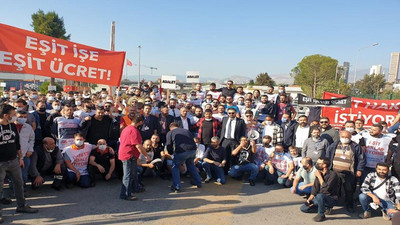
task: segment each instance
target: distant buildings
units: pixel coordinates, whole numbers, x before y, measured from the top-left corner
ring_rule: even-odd
[[[348,62],[343,62],[343,65],[338,65],[336,71],[336,76],[340,79],[338,80],[342,80],[346,82],[344,83],[348,83],[349,75],[350,63]]]
[[[370,73],[369,73],[370,75],[375,74],[375,75],[382,74],[383,74],[382,67],[382,65],[378,64],[380,65],[373,65],[370,69]]]
[[[396,83],[398,79],[399,80],[398,76],[399,72],[400,54],[400,52],[392,52],[391,55],[390,65],[389,70],[388,83]]]

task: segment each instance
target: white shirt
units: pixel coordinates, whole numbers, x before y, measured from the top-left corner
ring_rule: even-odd
[[[388,196],[386,189],[386,184],[383,184],[382,186],[372,192],[379,197],[381,199],[387,201],[391,201],[389,197]],[[385,179],[380,179],[382,178],[377,177],[374,185],[374,188],[381,184]]]
[[[236,117],[233,119],[232,119],[232,123],[230,118],[228,118],[225,130],[225,138],[230,139],[234,139],[234,134],[236,123]],[[231,122],[231,133],[229,134],[228,135],[229,125]]]
[[[207,94],[211,94],[213,99],[219,99],[219,97],[220,97],[222,93],[220,92],[214,91],[216,92],[212,91],[208,91]]]
[[[181,117],[182,123],[182,125],[184,129],[189,130],[189,125],[187,121],[187,118],[185,118]]]
[[[205,150],[205,146],[203,144],[199,144],[196,151],[196,158],[198,158],[203,159],[204,157]]]
[[[273,101],[275,104],[277,99],[278,94],[266,94],[268,93],[264,94],[268,96],[268,100],[271,101]]]
[[[266,135],[271,136],[269,137],[273,138],[274,129],[275,125],[273,124],[271,125],[265,125],[264,128],[262,136],[264,137]]]
[[[222,122],[223,117],[227,117],[227,115],[223,113],[219,114],[221,113],[219,113],[211,115],[220,122]]]
[[[295,147],[299,148],[303,148],[304,142],[308,137],[309,135],[309,131],[310,127],[308,125],[305,127],[298,126],[297,130],[296,131],[296,136]]]

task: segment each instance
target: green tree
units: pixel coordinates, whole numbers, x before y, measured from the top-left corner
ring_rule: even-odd
[[[44,14],[43,10],[39,10],[39,11],[31,15],[32,20],[32,24],[31,25],[36,33],[38,33],[57,38],[66,40],[70,40],[70,34],[66,35],[66,31],[63,18],[58,16],[58,14],[53,11],[48,12]],[[49,83],[54,84],[55,79],[51,78]]]
[[[304,57],[298,64],[297,66],[293,68],[291,72],[291,76],[294,77],[294,84],[300,85],[304,93],[312,97],[317,98],[321,98],[324,91],[326,91],[329,86],[332,86],[332,81],[335,81],[335,74],[338,61],[328,56],[325,56],[318,54]]]
[[[254,82],[258,85],[269,86],[275,86],[276,84],[276,82],[269,76],[267,72],[263,73],[261,73],[257,75],[256,80],[256,82]]]
[[[39,10],[39,11],[31,15],[32,20],[32,24],[31,25],[36,33],[38,33],[53,37],[62,39],[66,40],[70,40],[70,34],[66,35],[66,31],[63,18],[58,16],[58,14],[53,11],[52,11],[45,13],[41,10]]]
[[[49,93],[48,92],[48,87],[50,84],[50,82],[46,82],[48,81],[44,82],[39,86],[39,89],[40,93],[45,94]],[[60,84],[56,83],[52,84],[55,86],[56,86],[56,90],[57,92],[61,92],[62,90],[62,88]]]
[[[384,74],[377,74],[379,75],[374,74],[370,75],[366,74],[362,79],[356,82],[355,87],[355,88],[359,90],[360,93],[364,95],[369,95],[378,94],[383,91],[382,90],[384,87],[386,83],[385,76]]]

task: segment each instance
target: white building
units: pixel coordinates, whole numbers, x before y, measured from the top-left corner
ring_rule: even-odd
[[[373,65],[370,69],[370,73],[369,73],[370,75],[374,74],[378,75],[379,74],[383,74],[382,71],[382,65],[380,64],[378,65]]]

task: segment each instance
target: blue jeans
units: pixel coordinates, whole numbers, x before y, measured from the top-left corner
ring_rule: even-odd
[[[25,187],[27,182],[29,181],[28,178],[28,173],[31,162],[30,158],[26,157],[25,156],[23,160],[24,162],[24,168],[21,168],[22,176],[24,184],[24,188]]]
[[[213,164],[210,164],[206,162],[204,162],[203,165],[203,167],[207,175],[207,178],[210,179],[212,178],[212,174],[213,172],[216,176],[217,182],[218,180],[221,184],[225,184],[226,182],[224,171],[222,167],[219,167]]]
[[[67,184],[73,184],[78,183],[79,186],[84,188],[88,188],[90,185],[90,176],[88,175],[81,175],[79,180],[80,181],[76,182],[76,174],[73,172],[68,171],[66,175],[66,180]]]
[[[131,196],[132,192],[132,191],[136,189],[136,187],[139,187],[138,173],[137,160],[133,155],[130,159],[122,161],[123,169],[123,173],[121,191],[120,196],[121,200]]]
[[[240,165],[232,165],[230,169],[228,175],[232,177],[238,177],[236,178],[243,176],[244,171],[245,172],[249,172],[250,173],[249,180],[250,180],[254,181],[256,178],[259,171],[258,166],[253,163],[246,163],[248,164]]]
[[[280,171],[278,171],[275,167],[274,170],[274,174],[271,174],[269,171],[269,166],[265,166],[266,176],[266,180],[270,182],[274,182],[277,181],[277,183],[286,187],[290,187],[290,181],[289,183],[287,178],[281,178],[282,175],[286,175]]]
[[[311,194],[312,187],[308,187],[302,190],[299,189],[300,186],[307,185],[303,182],[299,182],[301,183],[298,183],[297,187],[295,187],[296,189],[296,193],[300,195]],[[294,187],[291,187],[290,191],[292,192],[292,191]]]
[[[372,198],[367,195],[363,193],[362,192],[359,196],[359,200],[362,207],[364,211],[371,212],[371,208],[369,204],[373,202]],[[394,209],[394,206],[392,202],[391,201],[387,201],[383,200],[378,197],[380,202],[380,206],[386,214],[388,209]],[[393,214],[389,214],[389,215],[391,218]]]
[[[313,213],[317,212],[320,216],[324,216],[325,214],[326,207],[329,208],[333,208],[337,201],[331,197],[324,194],[318,193],[313,200],[314,205],[310,207],[309,207],[304,204],[301,207],[301,211],[305,213]]]
[[[194,164],[195,154],[196,156],[196,150],[191,150],[193,151],[188,151],[181,153],[174,153],[173,163],[172,165],[172,169],[173,187],[177,189],[178,190],[180,190],[180,168],[181,164],[186,163],[187,171],[190,173],[195,185],[196,185],[201,188],[201,178]]]

